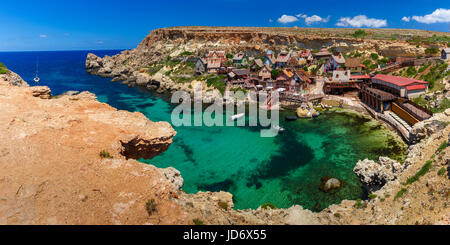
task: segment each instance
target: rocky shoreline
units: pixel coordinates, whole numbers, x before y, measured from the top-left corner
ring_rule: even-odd
[[[255,210],[234,210],[231,193],[201,192],[197,194],[187,194],[182,191],[183,181],[181,174],[173,168],[161,169],[132,160],[142,157],[151,158],[167,149],[175,133],[168,123],[152,123],[141,114],[116,110],[108,105],[97,102],[93,94],[86,92],[65,95],[52,99],[51,92],[47,87],[30,87],[13,72],[0,76],[0,101],[5,109],[1,119],[1,162],[5,165],[0,172],[0,188],[4,194],[0,198],[4,204],[0,209],[0,223],[5,224],[192,224],[194,219],[207,224],[390,224],[447,223],[450,209],[444,205],[448,191],[448,178],[439,176],[434,171],[425,175],[414,184],[410,184],[403,197],[397,197],[396,192],[404,188],[403,182],[420,169],[425,161],[434,156],[442,141],[449,139],[450,109],[415,126],[413,130],[419,143],[409,147],[407,157],[403,164],[380,156],[379,162],[364,160],[357,163],[355,172],[367,188],[372,198],[364,201],[344,201],[316,214],[297,205],[287,209],[259,208]],[[448,166],[450,154],[447,146],[436,158],[433,169]],[[145,210],[146,203],[153,199],[158,210],[150,214]],[[422,205],[432,205],[433,209],[422,210]],[[431,198],[429,192],[431,186],[435,189]],[[27,178],[28,173],[33,173],[34,179]],[[107,156],[101,156],[104,149],[108,152]],[[17,149],[14,145],[24,146]],[[19,164],[26,161],[27,165]]]

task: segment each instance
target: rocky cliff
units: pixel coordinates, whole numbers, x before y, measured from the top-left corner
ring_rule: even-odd
[[[210,50],[223,50],[229,53],[244,52],[249,56],[264,56],[268,49],[275,52],[297,48],[319,49],[323,47],[331,48],[337,51],[347,53],[356,51],[368,57],[372,52],[384,56],[391,57],[400,55],[413,56],[425,55],[425,47],[415,45],[405,41],[389,38],[393,35],[414,35],[418,37],[428,37],[434,34],[441,36],[449,36],[448,33],[429,32],[416,30],[367,29],[368,36],[363,39],[351,36],[355,29],[299,28],[264,28],[242,27],[175,27],[154,30],[134,49],[124,51],[120,54],[113,56],[98,57],[93,54],[89,54],[86,61],[86,68],[88,72],[99,75],[112,78],[113,82],[121,81],[131,86],[140,85],[159,92],[170,92],[181,90],[192,92],[192,84],[183,82],[177,82],[168,75],[179,68],[164,64],[171,58],[175,58],[184,53],[188,53],[202,57]],[[156,66],[160,70],[154,70]]]

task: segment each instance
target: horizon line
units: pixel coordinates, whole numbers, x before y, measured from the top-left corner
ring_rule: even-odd
[[[129,48],[124,49],[118,48],[114,48],[112,49],[70,49],[52,50],[0,50],[0,53],[13,52],[51,52],[76,51],[111,51],[122,50],[120,51],[126,50],[130,50],[134,48],[127,49]]]

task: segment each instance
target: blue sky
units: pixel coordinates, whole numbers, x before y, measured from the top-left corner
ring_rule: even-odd
[[[336,1],[267,0],[212,0],[208,1],[190,0],[178,1],[111,0],[107,1],[89,0],[69,0],[65,1],[55,0],[17,0],[15,1],[3,1],[0,10],[1,33],[0,38],[0,51],[62,50],[101,49],[133,49],[153,29],[174,26],[199,25],[216,26],[275,26],[324,27],[352,27],[409,28],[448,32],[450,27],[450,0],[420,0],[398,1],[394,0],[358,1],[354,0]]]

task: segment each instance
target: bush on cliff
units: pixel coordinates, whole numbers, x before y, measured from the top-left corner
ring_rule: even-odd
[[[102,158],[112,159],[113,158],[108,151],[104,150],[102,150],[99,155],[100,155],[101,159]]]
[[[146,205],[146,209],[147,213],[151,216],[153,213],[157,211],[157,205],[154,199],[151,199],[147,201]]]
[[[432,161],[430,160],[428,160],[420,170],[413,176],[407,179],[407,182],[406,180],[405,185],[411,184],[417,181],[420,177],[424,175],[431,169],[432,165]]]
[[[226,83],[222,80],[226,77],[223,75],[217,75],[213,74],[209,76],[208,77],[206,81],[206,82],[208,86],[213,87],[220,91],[221,94],[223,95],[225,91],[226,85]]]
[[[270,203],[266,203],[262,205],[261,204],[261,208],[265,210],[268,209],[276,209],[276,206]]]
[[[360,38],[364,37],[368,35],[364,30],[357,30],[351,35],[356,38]]]
[[[6,74],[8,71],[7,67],[2,63],[0,61],[0,74]]]

